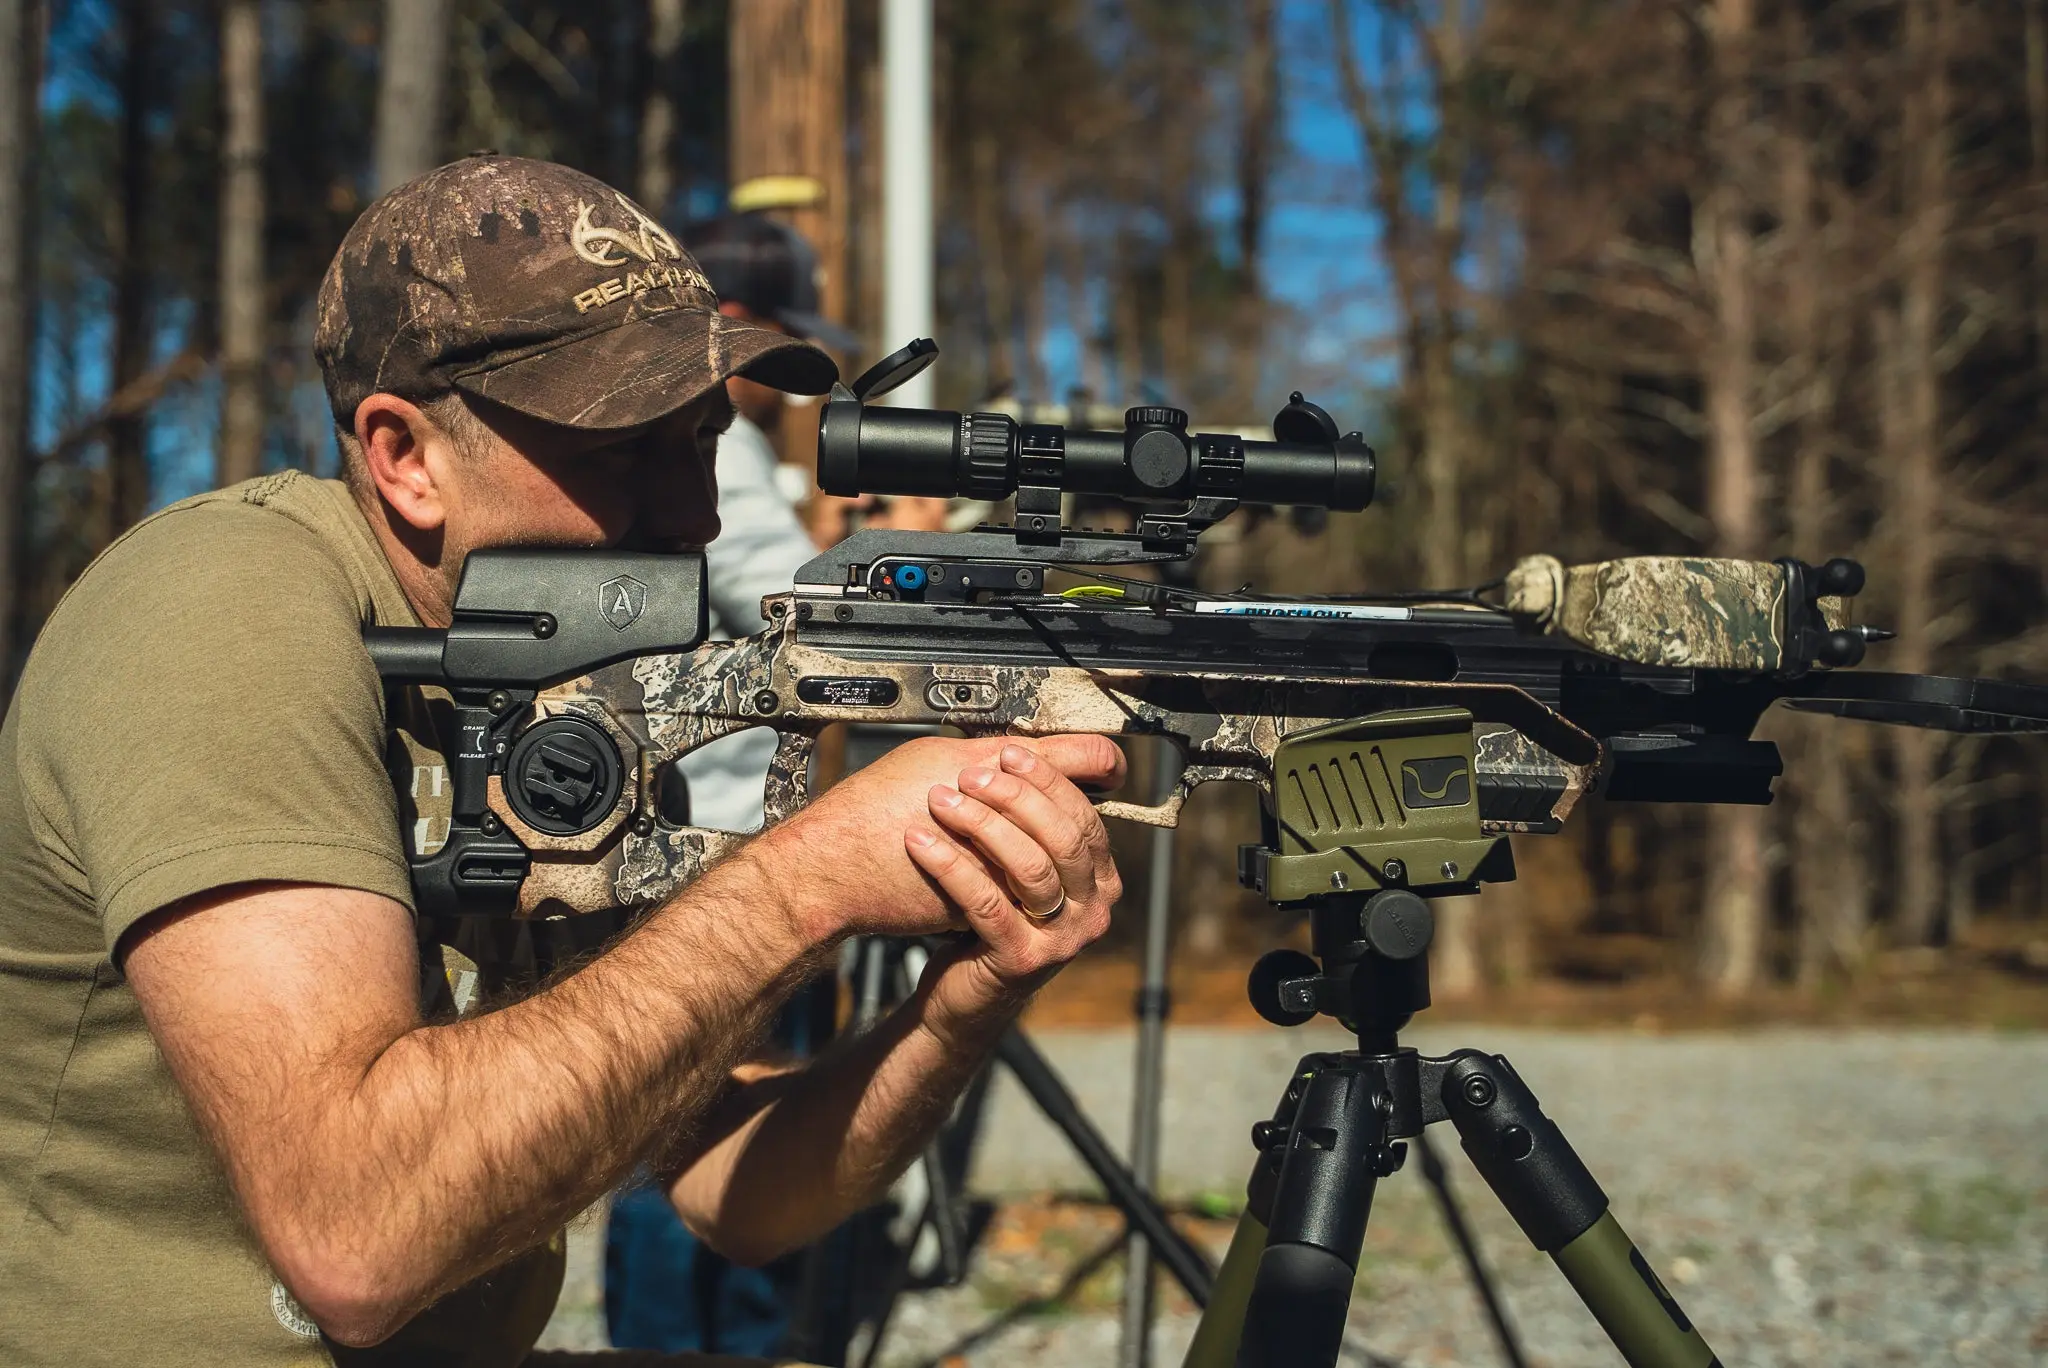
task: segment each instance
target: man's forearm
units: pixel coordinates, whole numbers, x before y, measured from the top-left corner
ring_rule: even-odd
[[[596,960],[521,1002],[467,1021],[416,1029],[397,1040],[372,1065],[313,1151],[326,1161],[303,1175],[348,1205],[315,1218],[380,1224],[357,1235],[390,1272],[386,1293],[397,1323],[440,1294],[553,1230],[609,1188],[646,1152],[668,1149],[722,1095],[733,1063],[750,1047],[819,954],[784,916],[765,914],[769,884],[738,857],[656,912]]]
[[[970,1022],[935,1019],[923,991],[866,1033],[803,1069],[761,1081],[728,1101],[729,1112],[710,1121],[724,1132],[671,1183],[671,1197],[686,1220],[720,1250],[743,1262],[760,1263],[815,1239],[876,1200],[934,1136],[1027,997],[1021,989],[1009,1006],[979,1013]]]

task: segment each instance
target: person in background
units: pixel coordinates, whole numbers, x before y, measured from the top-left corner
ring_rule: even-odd
[[[821,507],[809,533],[795,506],[807,483],[794,468],[780,466],[776,448],[789,406],[787,395],[742,375],[726,381],[737,417],[720,441],[717,463],[721,536],[706,549],[712,632],[716,637],[741,637],[763,630],[762,596],[790,591],[797,568],[845,535],[856,516],[862,525],[938,531],[944,524],[947,502],[939,499],[850,500],[818,496]],[[719,297],[721,314],[848,353],[859,345],[853,333],[821,316],[818,257],[804,236],[762,213],[728,214],[689,225],[680,235]],[[693,825],[746,832],[761,826],[763,787],[776,742],[773,731],[760,727],[721,739],[689,755],[681,764],[691,799]],[[816,422],[814,406],[804,405],[786,420]]]
[[[636,1186],[614,1201],[607,1237],[605,1301],[610,1338],[616,1347],[766,1355],[785,1347],[802,1257],[795,1254],[762,1269],[734,1265],[694,1238],[658,1189]],[[785,393],[737,374],[725,382],[736,415],[719,442],[716,471],[721,535],[706,549],[712,633],[722,638],[750,635],[767,626],[760,612],[762,596],[790,591],[798,568],[843,532],[854,515],[873,525],[939,529],[947,506],[943,500],[897,500],[879,508],[872,501],[830,500],[813,526],[823,535],[815,542],[795,507],[806,483],[794,469],[780,465],[775,444],[784,421],[814,420],[808,407],[791,416]],[[763,214],[730,214],[690,225],[679,235],[711,283],[723,315],[847,352],[858,346],[854,335],[821,316],[817,255],[802,235]],[[749,832],[762,826],[764,780],[777,743],[774,731],[761,727],[716,740],[682,760],[694,826]],[[836,984],[828,978],[790,1004],[776,1027],[777,1042],[795,1058],[815,1052],[829,1033]]]

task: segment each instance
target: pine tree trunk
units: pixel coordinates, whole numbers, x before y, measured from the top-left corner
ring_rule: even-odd
[[[1939,469],[1941,454],[1937,320],[1943,288],[1943,255],[1952,210],[1947,176],[1948,46],[1953,21],[1948,0],[1908,0],[1906,45],[1913,76],[1906,91],[1901,146],[1906,215],[1894,377],[1899,403],[1896,450],[1890,452],[1893,480],[1891,511],[1897,529],[1890,576],[1898,586],[1898,640],[1887,666],[1905,673],[1931,669],[1938,539],[1942,536]],[[1895,937],[1902,946],[1926,945],[1944,922],[1946,889],[1938,858],[1942,810],[1935,774],[1942,748],[1934,732],[1898,727],[1891,738],[1896,768],[1897,855]]]
[[[684,0],[647,0],[647,54],[650,76],[641,119],[636,195],[643,207],[660,219],[667,212],[674,187],[673,141],[676,130],[676,111],[671,89],[675,76],[674,64],[683,39],[685,13]]]
[[[1008,247],[1002,200],[1006,188],[994,138],[984,135],[975,137],[970,149],[972,179],[968,194],[973,209],[980,266],[978,274],[987,320],[984,363],[988,388],[1013,386],[1018,374],[1012,351],[1016,319],[1007,263]],[[1131,375],[1119,375],[1125,394],[1137,394],[1136,381]],[[1125,342],[1121,313],[1115,326],[1119,347]]]
[[[2036,188],[2048,184],[2048,14],[2044,14],[2044,0],[2026,0],[2024,29],[2025,81],[2032,177]],[[2048,378],[2048,215],[2033,215],[2032,281],[2035,365]]]
[[[442,160],[445,75],[448,65],[450,0],[386,0],[381,51],[381,77],[376,116],[374,163],[376,193],[380,195],[436,166]]]
[[[1465,247],[1465,202],[1462,178],[1467,167],[1466,130],[1459,106],[1467,72],[1464,5],[1441,6],[1432,44],[1438,59],[1439,114],[1438,147],[1427,163],[1432,173],[1431,216],[1424,239],[1427,255],[1419,267],[1426,284],[1419,297],[1422,472],[1426,508],[1422,566],[1426,587],[1452,590],[1469,579],[1470,510],[1464,497],[1472,429],[1461,406],[1455,352],[1461,329],[1459,268]],[[1430,971],[1434,990],[1447,1000],[1481,995],[1488,973],[1482,943],[1482,910],[1479,898],[1445,898],[1437,901],[1438,924]]]
[[[1754,430],[1756,327],[1754,312],[1754,268],[1746,180],[1752,158],[1744,142],[1750,135],[1748,54],[1754,27],[1750,0],[1716,0],[1713,20],[1715,94],[1708,119],[1714,181],[1700,209],[1695,248],[1708,298],[1710,316],[1702,375],[1708,439],[1707,508],[1717,555],[1754,558],[1760,546],[1759,477]],[[1699,971],[1702,982],[1717,996],[1736,996],[1753,989],[1760,975],[1768,891],[1763,810],[1745,807],[1711,808],[1707,825],[1707,873]]]
[[[266,310],[263,246],[265,222],[261,0],[230,0],[222,14],[221,88],[225,119],[222,153],[219,304],[221,340],[222,411],[216,482],[226,486],[262,473],[264,416],[263,371]]]
[[[11,687],[16,633],[20,620],[23,513],[28,460],[30,375],[36,304],[31,246],[36,218],[35,175],[43,17],[37,0],[0,0],[0,699]]]
[[[1448,329],[1451,325],[1449,301],[1441,303],[1423,346],[1423,480],[1428,498],[1422,561],[1426,585],[1445,590],[1466,582],[1464,548],[1467,532],[1461,501],[1466,426],[1458,409]],[[1484,993],[1488,973],[1482,946],[1482,900],[1478,897],[1446,897],[1435,900],[1437,927],[1431,953],[1430,975],[1434,994],[1446,1001],[1472,998]]]
[[[1235,166],[1238,202],[1236,230],[1238,262],[1232,344],[1236,357],[1225,402],[1232,422],[1252,422],[1266,352],[1265,303],[1261,269],[1279,130],[1280,90],[1276,3],[1272,0],[1249,0],[1244,8],[1245,46],[1240,60],[1238,138]]]
[[[1840,349],[1840,303],[1830,298],[1823,317],[1822,284],[1829,265],[1817,221],[1816,152],[1804,128],[1794,128],[1780,143],[1781,218],[1788,256],[1780,306],[1791,344],[1787,361],[1804,396],[1794,440],[1788,520],[1792,552],[1817,564],[1840,549],[1834,542],[1840,522],[1830,487],[1828,441],[1836,420],[1836,359]],[[1788,770],[1783,786],[1793,801],[1789,834],[1792,895],[1797,918],[1796,981],[1809,992],[1829,980],[1855,979],[1866,956],[1869,886],[1857,849],[1843,729],[1831,719],[1807,717],[1792,724]],[[1793,29],[1786,45],[1793,52],[1805,49],[1804,35]]]
[[[1869,955],[1870,886],[1861,853],[1864,847],[1854,813],[1849,782],[1850,757],[1843,728],[1829,719],[1815,719],[1798,754],[1808,777],[1795,815],[1793,889],[1801,913],[1798,976],[1802,988],[1814,988],[1830,976],[1853,981],[1863,970]]]
[[[110,393],[118,394],[141,377],[149,361],[152,319],[148,227],[152,220],[151,140],[149,136],[156,19],[154,0],[123,0],[120,16],[122,52],[119,82],[120,115],[117,182],[119,224],[114,253]],[[103,544],[140,519],[148,507],[150,484],[146,445],[147,408],[117,413],[108,423],[108,495],[99,532]]]

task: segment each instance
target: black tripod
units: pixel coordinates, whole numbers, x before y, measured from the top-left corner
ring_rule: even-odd
[[[908,1223],[893,1221],[887,1209],[856,1218],[850,1229],[810,1254],[796,1327],[796,1348],[819,1363],[868,1365],[876,1361],[899,1297],[920,1281],[916,1266],[921,1238],[930,1230],[938,1251],[937,1282],[948,1285],[959,1282],[974,1232],[957,1196],[963,1187],[986,1088],[978,1085],[947,1130],[929,1147],[920,1162],[923,1193]],[[1020,1028],[1011,1027],[994,1052],[1045,1118],[1063,1135],[1133,1231],[1144,1235],[1154,1256],[1199,1307],[1208,1303],[1215,1274],[1207,1256],[1173,1226],[1155,1197],[1131,1173],[1043,1055]],[[855,988],[854,1028],[873,1023],[890,1004],[910,995],[927,949],[916,942],[869,937],[850,959]]]
[[[1549,1253],[1634,1368],[1710,1368],[1717,1360],[1612,1216],[1602,1190],[1504,1058],[1469,1049],[1430,1059],[1398,1044],[1397,1033],[1429,1001],[1426,952],[1434,929],[1429,903],[1411,891],[1391,887],[1374,893],[1334,893],[1311,900],[1314,957],[1282,950],[1262,958],[1252,974],[1252,1001],[1270,1021],[1295,1026],[1320,1013],[1336,1016],[1357,1035],[1357,1050],[1305,1055],[1296,1066],[1273,1117],[1253,1129],[1259,1155],[1240,1226],[1185,1364],[1189,1368],[1330,1368],[1342,1347],[1352,1287],[1377,1181],[1402,1167],[1406,1139],[1420,1139],[1427,1124],[1449,1119],[1478,1170],[1534,1244]]]

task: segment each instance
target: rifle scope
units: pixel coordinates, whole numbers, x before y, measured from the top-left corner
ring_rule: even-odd
[[[821,415],[818,454],[819,486],[830,494],[850,496],[861,493],[1002,500],[1023,486],[1144,503],[1190,502],[1200,499],[1355,510],[1367,508],[1374,495],[1375,457],[1358,432],[1340,436],[1330,416],[1297,394],[1275,419],[1273,442],[1248,440],[1233,434],[1189,433],[1186,413],[1163,405],[1129,409],[1123,431],[1088,431],[1047,424],[1021,424],[1001,413],[940,411],[866,405],[849,396],[833,398]]]

